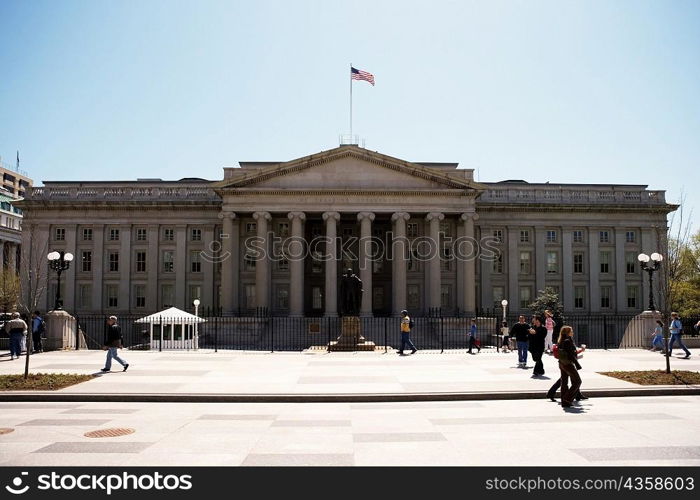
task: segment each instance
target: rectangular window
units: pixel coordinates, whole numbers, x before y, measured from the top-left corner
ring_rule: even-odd
[[[312,309],[317,310],[322,310],[322,292],[321,287],[317,286],[312,287]]]
[[[439,223],[439,233],[442,235],[446,236],[450,236],[451,234],[451,223],[448,221],[443,221]]]
[[[611,306],[611,287],[607,286],[603,286],[600,290],[600,294],[601,302],[600,306],[604,309],[609,309]]]
[[[586,291],[585,287],[581,286],[575,286],[574,289],[574,308],[581,309],[585,308],[585,297]]]
[[[201,286],[199,285],[190,285],[189,288],[189,304],[193,306],[194,299],[195,300],[200,300],[201,302]]]
[[[279,285],[277,288],[276,299],[276,303],[277,309],[281,310],[285,310],[289,309],[289,289],[288,285]]]
[[[418,235],[418,224],[416,223],[408,223],[407,226],[407,236],[410,237],[417,237]]]
[[[109,231],[109,240],[112,241],[118,241],[119,239],[119,229],[113,228],[112,227]]]
[[[419,271],[420,269],[419,265],[420,261],[419,256],[419,251],[417,247],[412,247],[410,251],[407,266],[407,271]],[[377,272],[376,268],[374,272]]]
[[[547,273],[551,274],[555,274],[559,272],[558,252],[550,251],[546,253],[546,265]]]
[[[451,308],[451,286],[443,284],[441,287],[441,308]]]
[[[495,274],[499,274],[503,273],[503,254],[501,253],[500,252],[492,262],[492,272]]]
[[[114,285],[110,284],[111,285],[106,285],[106,289],[105,291],[107,306],[109,308],[118,308],[118,285]]]
[[[92,309],[92,288],[91,284],[78,284],[78,304],[81,309]]]
[[[638,286],[627,286],[627,308],[637,308],[638,298]]]
[[[277,229],[277,235],[283,238],[290,236],[289,235],[289,223],[287,222],[282,222],[278,224]]]
[[[252,234],[256,233],[257,229],[257,223],[255,222],[247,222],[245,226],[247,235],[248,234]]]
[[[163,240],[166,241],[174,241],[174,236],[175,232],[173,228],[165,228],[163,234]]]
[[[628,230],[630,231],[626,231],[626,242],[629,243],[635,243],[636,241],[636,232],[632,230]]]
[[[528,309],[531,302],[532,302],[531,293],[531,288],[528,286],[522,286],[519,290],[520,305],[520,309]]]
[[[609,231],[605,230],[603,230],[599,232],[599,241],[602,243],[609,243]]]
[[[494,286],[492,289],[493,306],[496,310],[502,308],[501,302],[504,298],[504,286]]]
[[[419,285],[415,284],[409,284],[407,288],[407,303],[408,309],[412,310],[416,310],[420,308],[420,290]]]
[[[576,274],[584,274],[584,256],[583,252],[573,252],[573,272]]]
[[[192,230],[191,228],[191,241],[201,241],[202,239],[202,230],[197,228],[193,228]]]
[[[174,306],[174,285],[170,284],[161,284],[161,299],[162,307],[165,308]]]
[[[451,267],[452,255],[452,249],[448,247],[443,247],[441,259],[440,263],[441,271],[450,271]]]
[[[529,243],[530,239],[530,234],[529,230],[520,230],[520,242],[523,243]]]
[[[139,241],[147,241],[147,229],[145,228],[137,228],[136,233],[136,240]]]
[[[635,252],[626,252],[626,273],[631,274],[636,274],[637,270],[637,256]]]
[[[520,252],[520,274],[531,274],[531,253],[526,251],[522,251],[524,252]]]
[[[603,273],[609,273],[610,271],[610,252],[606,251],[601,251],[600,254],[600,272]]]
[[[146,251],[137,251],[136,254],[136,272],[138,273],[142,273],[146,272]]]
[[[55,228],[54,233],[54,240],[57,241],[65,241],[65,228]]]
[[[84,228],[82,231],[82,240],[85,241],[92,241],[93,237],[93,230],[90,228]]]
[[[503,232],[501,229],[500,229],[493,230],[493,234],[492,232],[493,237],[496,241],[496,243],[503,243]]]
[[[546,242],[549,243],[556,243],[557,241],[557,231],[555,230],[547,230],[546,233]]]
[[[282,254],[277,262],[277,269],[280,271],[288,271],[289,269],[289,262],[286,256]]]
[[[254,284],[246,284],[245,287],[246,309],[254,309],[256,306],[256,289]]]
[[[109,272],[118,272],[119,270],[119,253],[117,252],[109,252],[109,257],[108,255],[109,261]]]
[[[146,285],[135,285],[134,289],[135,303],[135,308],[145,308],[146,304]]]
[[[249,247],[246,251],[244,258],[244,271],[254,271],[256,268],[256,259],[254,255],[255,250]]]
[[[81,270],[84,272],[91,272],[92,268],[92,252],[90,251],[82,251],[81,254]]]
[[[196,273],[201,272],[201,251],[191,251],[190,254],[191,272]]]
[[[581,230],[574,230],[573,233],[573,242],[576,243],[583,243],[583,231]]]
[[[312,266],[312,273],[319,274],[323,273],[323,266],[324,262],[322,260],[322,252],[315,250],[312,253],[311,268]],[[247,271],[247,264],[246,269]]]
[[[165,250],[162,254],[163,259],[162,260],[163,265],[162,270],[166,273],[172,273],[174,270],[174,251],[170,250]]]

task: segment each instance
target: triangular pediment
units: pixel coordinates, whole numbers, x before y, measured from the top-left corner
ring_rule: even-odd
[[[214,184],[215,188],[221,191],[244,188],[306,190],[395,190],[401,191],[412,190],[463,189],[481,191],[484,187],[464,177],[460,177],[464,171],[454,170],[457,175],[450,175],[437,169],[409,162],[354,146],[342,146],[331,150],[287,162],[260,166],[256,168],[242,170],[229,178]]]

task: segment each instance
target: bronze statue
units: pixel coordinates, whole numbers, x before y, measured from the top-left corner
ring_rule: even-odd
[[[341,315],[346,316],[355,316],[359,315],[363,290],[362,287],[362,282],[358,276],[353,273],[352,269],[347,269],[345,273],[341,278],[340,288],[341,308]]]

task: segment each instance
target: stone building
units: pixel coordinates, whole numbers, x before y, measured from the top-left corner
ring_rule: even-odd
[[[23,255],[24,276],[46,276],[46,253],[57,249],[74,253],[75,260],[62,281],[64,307],[70,312],[148,313],[170,305],[190,310],[193,299],[200,298],[202,308],[220,308],[224,314],[244,313],[260,307],[280,315],[336,315],[338,311],[338,278],[350,266],[363,280],[362,316],[397,314],[403,307],[418,315],[439,307],[444,315],[495,307],[506,297],[512,310],[525,308],[546,285],[559,291],[566,311],[635,313],[642,310],[648,289],[636,258],[640,252],[665,252],[666,219],[675,206],[666,203],[663,191],[651,191],[640,185],[531,184],[521,181],[475,182],[471,169],[458,169],[456,163],[413,163],[351,145],[344,146],[286,162],[240,162],[240,167],[224,169],[223,180],[214,182],[196,178],[169,181],[146,179],[124,182],[45,182],[43,187],[34,187],[21,204],[24,210]],[[55,276],[49,272],[48,285],[37,303],[46,309],[55,291]],[[385,241],[391,236],[380,255],[369,237]],[[304,250],[304,259],[293,258]],[[478,241],[478,255],[471,250]]]

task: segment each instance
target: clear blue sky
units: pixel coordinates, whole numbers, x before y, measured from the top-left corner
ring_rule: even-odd
[[[700,2],[694,1],[349,1],[28,1],[0,0],[0,26],[4,37],[0,49],[0,155],[11,164],[19,148],[22,167],[36,180],[89,180],[198,177],[221,179],[221,167],[242,161],[287,160],[337,146],[339,134],[348,131],[349,62],[376,75],[376,85],[354,82],[354,131],[366,140],[366,148],[413,161],[458,161],[462,167],[477,168],[482,182],[518,178],[534,182],[640,183],[667,190],[669,201],[678,201],[682,187],[700,219],[697,190],[700,183]]]

